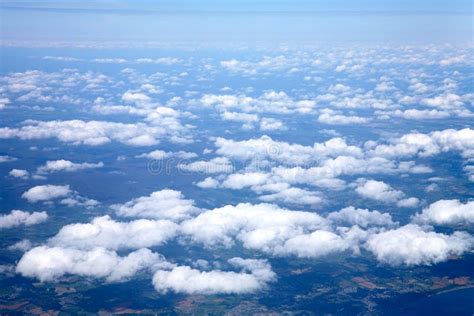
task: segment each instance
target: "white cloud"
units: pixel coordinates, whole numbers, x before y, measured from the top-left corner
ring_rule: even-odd
[[[139,58],[135,60],[136,63],[143,64],[153,64],[172,65],[177,64],[182,62],[182,60],[178,58],[172,57],[162,57],[154,59],[148,58]]]
[[[418,198],[412,197],[408,198],[402,199],[397,202],[397,205],[398,207],[413,208],[418,206],[420,202]]]
[[[243,95],[225,95],[205,94],[201,99],[192,101],[192,103],[199,104],[208,107],[212,106],[222,112],[230,111],[232,109],[238,110],[247,113],[279,113],[283,114],[296,113],[309,113],[313,111],[316,104],[314,100],[305,99],[301,100],[295,100],[282,91],[278,91],[271,90],[265,92],[257,98],[250,97]]]
[[[62,160],[47,161],[45,165],[38,167],[37,172],[41,174],[56,172],[62,171],[71,172],[80,170],[100,168],[104,166],[103,162],[95,163],[75,163],[68,160],[60,159]]]
[[[326,157],[335,157],[345,154],[358,157],[362,155],[361,149],[355,146],[350,146],[341,138],[334,138],[322,143],[314,143],[313,146],[306,146],[275,141],[268,136],[263,136],[259,138],[241,141],[237,141],[221,138],[217,138],[215,142],[217,148],[217,153],[231,158],[240,160],[263,159],[271,159],[279,162],[300,165],[320,160]]]
[[[297,235],[286,240],[282,246],[278,245],[274,251],[275,255],[280,255],[284,256],[295,255],[301,258],[312,258],[324,256],[335,253],[343,252],[354,246],[357,247],[353,242],[333,232],[322,230],[317,230],[310,233]]]
[[[72,192],[69,187],[69,185],[42,185],[31,188],[22,194],[22,198],[26,198],[29,202],[33,203],[41,201],[47,201],[63,197],[69,196]]]
[[[368,209],[362,209],[351,206],[341,209],[340,211],[334,212],[329,213],[327,217],[330,221],[337,223],[339,225],[346,225],[350,226],[357,225],[361,227],[366,228],[370,226],[388,226],[386,227],[397,225],[392,219],[391,215],[387,213],[381,213],[375,210],[370,212]]]
[[[166,190],[156,191],[147,196],[137,198],[123,204],[112,205],[111,208],[114,209],[117,215],[127,217],[133,217],[157,219],[167,219],[175,221],[189,218],[198,212],[198,209],[193,205],[194,201],[185,199],[180,191],[165,189]]]
[[[370,180],[361,180],[356,188],[356,192],[363,197],[379,201],[393,203],[391,202],[396,202],[403,198],[404,194],[403,192],[398,190],[394,190],[391,186],[387,184],[382,181]]]
[[[181,170],[189,172],[200,172],[205,174],[228,173],[233,172],[234,168],[231,162],[228,158],[224,157],[219,157],[206,161],[198,161],[186,164],[182,163],[179,164],[178,167]]]
[[[15,251],[20,251],[24,252],[32,248],[33,246],[31,241],[27,239],[23,239],[8,247],[8,250]]]
[[[286,130],[286,126],[284,125],[282,121],[270,118],[262,118],[261,122],[260,123],[260,130],[265,131],[284,130]]]
[[[76,275],[85,277],[104,278],[109,282],[114,282],[125,281],[132,277],[137,273],[144,270],[149,269],[155,265],[161,266],[165,260],[161,255],[152,252],[148,249],[140,249],[125,256],[121,257],[114,252],[103,248],[96,248],[86,251],[70,248],[40,246],[32,249],[25,253],[18,263],[16,269],[17,272],[26,277],[33,277],[43,281],[54,281],[65,275]]]
[[[463,63],[469,60],[466,55],[457,55],[459,56],[454,56],[446,58],[443,59],[439,61],[439,64],[442,66],[450,66],[454,64]]]
[[[423,210],[421,213],[416,214],[414,221],[418,223],[449,226],[458,225],[470,225],[474,224],[474,201],[469,201],[465,203],[462,203],[458,200],[439,200]]]
[[[146,103],[151,101],[150,97],[142,93],[134,93],[127,91],[122,96],[122,100],[127,102],[136,103]]]
[[[204,189],[209,188],[216,188],[219,186],[219,182],[215,179],[211,177],[207,177],[207,178],[200,182],[196,183],[197,186]]]
[[[383,144],[375,146],[369,153],[376,156],[397,158],[413,156],[428,157],[444,152],[453,151],[458,151],[466,158],[474,157],[474,129],[466,128],[461,130],[447,129],[448,130],[435,131],[429,134],[416,133],[412,133],[404,135],[399,138],[392,140],[392,144]]]
[[[130,248],[135,249],[160,245],[164,243],[175,236],[179,227],[173,222],[166,220],[151,220],[141,219],[128,222],[119,222],[112,220],[109,216],[95,217],[90,223],[84,223],[70,224],[63,227],[55,236],[50,239],[49,243],[55,246],[81,248],[79,249],[91,249],[95,247],[102,247],[113,250]]]
[[[153,277],[153,283],[157,292],[164,293],[171,291],[178,293],[193,294],[243,294],[256,292],[265,288],[268,283],[274,281],[276,277],[269,264],[263,260],[232,258],[228,262],[232,265],[241,269],[241,272],[225,271],[216,270],[208,271],[201,271],[185,266],[178,266],[170,270],[160,270],[155,273]]]
[[[360,116],[346,115],[340,114],[340,113],[330,109],[323,109],[320,114],[318,118],[318,121],[325,124],[337,125],[358,124],[363,124],[369,122],[370,120],[369,118],[361,117]]]
[[[432,98],[427,98],[422,100],[422,103],[425,105],[442,109],[449,109],[458,108],[462,106],[463,104],[461,97],[457,95],[452,93],[447,93],[449,94],[442,95]]]
[[[101,121],[84,121],[80,120],[58,121],[26,121],[24,126],[17,128],[12,128],[6,127],[0,128],[0,138],[19,138],[25,140],[29,140],[55,138],[62,142],[77,145],[81,144],[93,146],[102,145],[110,142],[115,141],[132,146],[148,146],[157,144],[160,137],[164,137],[165,135],[178,137],[183,128],[174,118],[170,119],[155,111],[148,115],[147,119],[153,126],[142,123],[129,124]]]
[[[80,61],[83,59],[73,58],[75,57],[63,56],[51,56],[47,55],[49,56],[45,56],[41,59],[47,60],[62,61],[68,62],[75,61]]]
[[[237,173],[229,175],[226,180],[222,182],[221,187],[226,188],[237,190],[266,183],[267,179],[268,179],[269,175],[264,173],[258,172],[248,172],[244,173]]]
[[[9,173],[9,175],[16,178],[27,179],[29,176],[29,172],[27,170],[21,169],[12,169]]]
[[[221,118],[226,121],[240,122],[245,123],[253,123],[258,121],[259,120],[258,115],[254,114],[253,114],[234,112],[225,111],[221,113]]]
[[[33,212],[31,213],[19,210],[13,210],[8,214],[0,216],[0,228],[9,228],[16,227],[24,225],[29,226],[41,223],[47,220],[48,216],[46,212]]]
[[[181,226],[181,232],[189,237],[192,241],[203,244],[209,247],[221,245],[227,247],[233,246],[235,237],[242,242],[244,247],[250,249],[259,250],[264,252],[273,253],[276,247],[281,245],[290,238],[318,228],[322,228],[327,226],[327,221],[316,213],[286,210],[270,204],[260,204],[254,205],[247,203],[234,206],[230,205],[203,212],[195,218],[183,222]]]
[[[380,262],[395,266],[398,265],[405,265],[409,266],[418,265],[429,265],[441,262],[446,260],[452,255],[460,255],[472,248],[473,242],[473,237],[466,233],[462,232],[456,232],[451,235],[433,232],[425,231],[417,225],[410,224],[399,228],[383,232],[370,236],[367,242],[367,249],[373,253]]]
[[[93,62],[102,63],[115,63],[119,64],[126,63],[127,61],[126,59],[120,58],[96,58],[92,60]]]
[[[3,163],[15,161],[18,159],[16,158],[11,156],[5,155],[0,155],[0,163]]]
[[[10,100],[7,98],[0,98],[0,110],[3,110],[9,103],[10,105]]]
[[[160,160],[168,158],[175,157],[182,159],[190,159],[195,158],[198,156],[196,153],[183,151],[173,152],[166,152],[162,150],[155,150],[148,153],[144,153],[136,156],[138,158],[145,158],[157,160]]]
[[[267,202],[280,202],[288,204],[303,205],[308,205],[317,206],[321,204],[323,200],[319,192],[308,191],[303,189],[297,188],[286,188],[278,192],[271,194],[264,195],[259,197],[260,200]]]
[[[390,112],[381,112],[377,114],[387,115],[404,118],[405,119],[423,120],[430,119],[440,119],[449,117],[450,113],[446,111],[440,111],[435,109],[429,110],[408,109],[406,110],[397,110]]]

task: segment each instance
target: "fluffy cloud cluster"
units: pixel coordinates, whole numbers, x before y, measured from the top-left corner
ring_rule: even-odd
[[[5,155],[0,155],[0,163],[3,163],[15,161],[18,159],[16,158],[11,156]]]
[[[270,204],[262,204],[254,205],[246,203],[233,206],[229,205],[201,213],[195,218],[183,222],[181,226],[182,233],[189,236],[192,241],[201,243],[208,247],[219,246],[231,247],[235,243],[235,239],[239,240],[245,248],[281,255],[285,253],[285,242],[293,238],[321,228],[329,229],[326,220],[315,213],[285,210]]]
[[[197,157],[197,154],[190,152],[181,151],[175,152],[166,152],[162,150],[155,150],[150,152],[142,154],[135,156],[138,158],[146,158],[150,159],[159,160],[175,157],[183,160],[195,158]]]
[[[48,201],[50,200],[69,196],[72,192],[70,189],[69,185],[42,185],[36,186],[31,188],[22,194],[22,197],[26,199],[32,203],[43,201]]]
[[[371,180],[359,179],[357,189],[356,187],[356,192],[363,197],[387,203],[396,203],[400,207],[415,207],[419,204],[419,200],[414,197],[408,198],[404,198],[405,194],[401,191],[393,189],[391,186],[382,181]]]
[[[178,293],[193,294],[240,294],[256,292],[266,287],[267,283],[275,280],[276,276],[267,262],[263,260],[233,258],[228,260],[230,264],[241,269],[241,272],[225,271],[216,270],[208,271],[201,271],[185,266],[177,266],[170,270],[160,270],[155,273],[153,277],[153,283],[157,292],[164,293],[171,291]]]
[[[373,253],[380,262],[392,265],[405,265],[410,266],[423,264],[429,265],[441,262],[447,260],[449,256],[455,255],[459,255],[472,248],[474,240],[472,236],[463,232],[456,232],[451,235],[448,235],[424,230],[416,225],[410,224],[399,228],[370,236],[367,242],[367,249]]]
[[[103,162],[95,163],[75,163],[68,160],[60,159],[62,160],[47,161],[45,165],[38,167],[37,172],[41,174],[56,172],[62,171],[71,172],[80,170],[89,169],[100,168],[104,166]]]
[[[316,104],[315,101],[306,99],[298,101],[294,100],[283,91],[278,92],[271,90],[264,93],[259,98],[254,98],[243,95],[239,96],[233,95],[224,95],[206,94],[200,99],[193,102],[208,107],[212,106],[221,112],[225,112],[230,110],[237,109],[245,113],[277,113],[281,114],[298,113],[307,113],[312,112]],[[246,117],[250,119],[252,117]]]
[[[474,225],[474,201],[469,201],[465,203],[462,203],[458,200],[440,200],[432,204],[414,217],[415,222],[426,224],[451,226],[458,225]]]
[[[228,173],[233,172],[234,168],[231,161],[225,157],[219,157],[206,161],[196,161],[188,164],[182,163],[177,166],[181,170],[189,172],[200,172],[205,174]]]
[[[355,146],[350,146],[341,138],[334,138],[322,143],[314,143],[313,146],[305,146],[297,144],[291,144],[284,142],[275,141],[271,138],[267,136],[263,136],[257,139],[252,139],[241,141],[235,141],[222,138],[217,138],[215,142],[217,149],[217,153],[227,157],[240,160],[267,159],[275,160],[282,163],[301,165],[321,160],[328,157],[337,157],[340,155],[347,155],[357,157],[361,157],[362,153],[361,149]]]
[[[152,252],[148,249],[140,249],[125,256],[121,257],[114,252],[103,248],[95,248],[87,251],[69,248],[41,246],[29,250],[21,259],[17,264],[16,271],[26,277],[34,277],[42,281],[53,281],[65,275],[76,275],[85,277],[102,278],[109,282],[113,282],[124,281],[132,277],[137,273],[145,269],[149,269],[154,265],[159,265],[165,262],[164,258],[160,255]]]
[[[370,121],[370,119],[363,117],[352,115],[345,115],[333,110],[329,109],[321,110],[321,114],[319,115],[318,120],[321,123],[333,125],[339,125],[358,124],[362,124],[366,123]]]
[[[0,128],[0,138],[18,138],[28,140],[55,138],[62,142],[69,143],[77,145],[81,144],[95,146],[115,141],[132,146],[148,146],[157,144],[160,138],[168,134],[169,130],[162,126],[156,125],[152,126],[142,123],[129,124],[103,121],[92,121],[71,120],[67,121],[27,121],[24,126],[17,128],[12,128],[6,127]],[[160,115],[150,116],[150,121],[157,120]]]
[[[394,136],[376,127],[374,134],[390,135],[388,141],[357,139],[357,132],[346,138],[335,137],[356,125],[396,118],[425,120],[469,118],[473,95],[456,89],[463,84],[464,73],[446,68],[450,65],[466,63],[467,51],[446,54],[442,49],[424,49],[404,48],[395,53],[374,47],[370,53],[354,50],[333,53],[281,51],[281,55],[255,60],[226,60],[214,65],[204,59],[202,68],[207,71],[191,84],[183,97],[174,97],[163,106],[155,102],[165,97],[164,85],[180,85],[187,72],[143,74],[130,68],[122,70],[119,82],[100,74],[90,72],[82,74],[72,69],[59,73],[27,72],[1,76],[0,109],[34,101],[40,104],[57,102],[91,105],[92,115],[116,115],[113,121],[26,121],[17,127],[0,127],[0,138],[16,138],[33,140],[53,138],[68,144],[100,145],[115,142],[131,146],[154,145],[163,140],[184,144],[192,140],[186,133],[194,126],[181,124],[182,117],[193,118],[213,110],[211,117],[242,124],[244,136],[254,127],[271,134],[273,138],[259,135],[249,139],[211,138],[199,129],[198,137],[204,135],[214,141],[216,158],[190,160],[199,157],[191,152],[155,150],[134,156],[139,158],[158,159],[178,158],[186,161],[176,165],[181,173],[203,173],[205,180],[194,182],[201,188],[252,190],[256,195],[255,200],[294,206],[321,206],[326,202],[325,189],[338,190],[349,187],[362,197],[400,207],[416,207],[420,201],[385,182],[365,179],[380,174],[386,176],[430,173],[435,166],[425,166],[406,159],[426,158],[448,151],[459,153],[465,158],[464,170],[472,177],[474,172],[469,159],[474,159],[474,134],[471,128],[442,130],[424,133],[416,132]],[[177,191],[162,190],[111,207],[120,222],[109,216],[94,217],[91,222],[66,225],[43,246],[33,248],[27,241],[13,245],[9,249],[27,251],[17,266],[18,273],[45,281],[53,281],[66,275],[105,279],[110,282],[126,280],[143,270],[153,275],[153,284],[159,293],[173,292],[189,294],[250,293],[260,290],[276,278],[267,261],[235,258],[214,270],[193,265],[172,264],[145,247],[159,247],[174,239],[183,246],[228,247],[238,246],[261,255],[312,258],[344,253],[359,254],[361,249],[369,250],[380,263],[406,266],[435,264],[473,249],[473,238],[465,232],[439,233],[428,225],[469,226],[473,223],[473,201],[443,200],[433,203],[414,216],[410,224],[401,227],[388,213],[353,207],[347,207],[323,216],[315,212],[290,210],[271,204],[239,204],[201,210]],[[305,78],[302,87],[288,92],[269,90],[260,94],[249,86],[232,94],[199,94],[199,85],[223,69],[232,75],[263,76],[276,72],[288,78]],[[45,185],[33,187],[22,195],[29,202],[60,200],[65,205],[94,204],[66,186]],[[291,143],[290,136],[277,131],[293,131],[300,119],[318,125],[327,124],[336,125],[330,140],[308,144]],[[40,174],[102,167],[102,163],[95,164],[56,160],[37,168]],[[171,58],[125,60],[120,58],[101,58],[92,61],[101,63],[174,64],[182,60]],[[35,213],[17,214],[0,218],[0,227],[32,223]],[[100,91],[102,96],[91,104],[74,91]],[[452,78],[440,79],[429,69],[440,66]],[[106,83],[115,88],[127,82],[127,91],[118,94],[106,89]],[[28,170],[12,169],[10,177],[29,178]],[[381,65],[391,73],[375,77],[376,72],[363,72]],[[142,121],[136,123],[116,123],[123,114]],[[191,110],[198,108],[196,115],[180,110],[186,106]],[[62,57],[47,57],[48,60],[75,61]],[[406,71],[398,71],[394,64],[406,65]],[[12,161],[8,156],[0,156],[0,162]],[[434,130],[431,126],[420,126],[420,130]],[[234,136],[232,127],[225,132]],[[326,76],[328,70],[338,74]]]
[[[88,208],[93,207],[99,204],[98,201],[81,196],[77,192],[70,189],[69,185],[51,185],[41,185],[33,187],[26,191],[22,194],[22,198],[26,199],[29,203],[43,202],[48,203],[54,200],[60,199],[59,203],[70,207],[77,206],[83,206]]]
[[[84,249],[91,249],[95,247],[102,247],[115,250],[122,249],[136,249],[160,245],[176,235],[179,227],[175,223],[165,220],[153,220],[141,219],[128,222],[118,222],[107,216],[96,217],[89,223],[84,223],[70,224],[63,227],[49,242],[51,245]]]
[[[382,144],[375,147],[371,153],[375,155],[387,157],[401,157],[414,156],[418,155],[424,157],[435,155],[441,152],[452,151],[458,151],[467,157],[472,157],[474,154],[474,130],[466,127],[465,129],[459,130],[450,129],[433,132],[429,134],[417,133],[412,133],[404,135],[401,137],[393,140],[391,144]]]
[[[176,221],[186,219],[197,213],[198,209],[193,205],[193,201],[191,200],[184,199],[182,193],[178,191],[165,189],[160,191],[153,192],[150,196],[140,197],[132,200],[124,204],[113,205],[112,207],[115,211],[117,215],[125,217],[133,217],[157,219],[168,219]]]
[[[387,213],[381,213],[375,210],[370,212],[368,209],[361,209],[351,206],[340,210],[340,211],[330,213],[327,218],[331,221],[335,222],[339,225],[346,225],[351,226],[356,225],[361,227],[366,228],[370,226],[382,226],[386,227],[395,226],[396,224],[392,219],[391,215]]]
[[[21,169],[12,169],[9,173],[9,175],[16,178],[27,179],[29,176],[29,172],[27,170]]]
[[[46,212],[33,212],[31,213],[19,210],[13,210],[8,214],[0,216],[0,228],[10,228],[20,226],[22,225],[29,226],[41,223],[47,220],[48,216]]]
[[[16,271],[24,276],[37,278],[42,281],[53,281],[65,275],[76,275],[85,277],[102,278],[109,282],[124,281],[143,270],[153,273],[153,285],[159,293],[172,292],[190,294],[238,294],[255,292],[263,289],[277,277],[265,260],[234,258],[227,263],[240,271],[207,270],[207,264],[202,271],[188,266],[171,263],[146,248],[159,246],[175,238],[182,244],[202,245],[208,248],[241,246],[249,250],[255,250],[275,257],[292,256],[303,258],[314,258],[348,252],[358,256],[363,248],[373,253],[379,262],[391,265],[428,265],[447,260],[451,255],[459,255],[473,248],[474,238],[466,232],[455,232],[450,235],[435,232],[412,223],[401,227],[386,213],[349,207],[330,213],[325,218],[313,212],[283,209],[271,204],[248,204],[228,205],[210,210],[198,209],[178,191],[165,189],[112,207],[120,216],[147,217],[154,219],[139,219],[128,222],[117,222],[109,216],[96,217],[89,223],[79,223],[66,225],[44,245],[27,250],[17,265]],[[446,201],[441,201],[421,214],[414,220],[420,222]],[[454,212],[461,214],[469,211],[470,204],[462,205],[456,200],[450,204],[461,209]],[[127,250],[134,251],[123,257],[115,252]]]

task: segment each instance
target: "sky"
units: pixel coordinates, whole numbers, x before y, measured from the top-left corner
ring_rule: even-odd
[[[76,1],[42,1],[20,0],[20,1],[1,1],[1,37],[5,40],[66,41],[107,41],[222,42],[255,42],[259,43],[274,42],[361,41],[406,42],[464,42],[472,40],[473,29],[472,2],[463,0],[445,1],[349,1],[285,1],[271,0],[249,1],[155,1],[141,0],[137,1],[109,0],[80,2]]]
[[[219,314],[226,308],[237,314],[273,313],[308,314],[313,310],[329,314],[474,314],[472,299],[474,286],[474,48],[472,44],[472,7],[469,1],[139,1],[19,1],[1,1],[0,64],[0,279],[0,312],[31,314],[63,312],[71,314],[110,312],[174,313]],[[419,306],[423,300],[436,312],[410,313],[410,306]]]

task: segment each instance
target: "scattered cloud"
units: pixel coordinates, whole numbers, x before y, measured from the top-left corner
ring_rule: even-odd
[[[41,223],[47,220],[48,216],[46,212],[33,212],[31,213],[19,210],[13,210],[8,214],[0,216],[0,229],[4,229],[21,226],[29,226]]]

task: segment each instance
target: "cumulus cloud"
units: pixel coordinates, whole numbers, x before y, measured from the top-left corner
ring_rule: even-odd
[[[160,160],[174,157],[182,159],[189,159],[196,158],[198,154],[191,152],[182,151],[174,152],[166,152],[162,150],[155,150],[150,152],[141,154],[136,156],[136,158],[145,158],[157,160]]]
[[[229,121],[238,122],[250,124],[258,121],[259,119],[258,115],[254,114],[235,112],[225,111],[221,113],[221,118],[226,121]]]
[[[458,151],[466,157],[470,157],[474,156],[474,129],[466,128],[461,130],[447,129],[448,130],[435,131],[429,134],[417,133],[412,133],[406,134],[392,141],[392,144],[382,144],[377,146],[371,150],[371,154],[384,157],[401,157],[414,156],[427,157],[435,155],[441,152],[454,151]]]
[[[358,239],[365,238],[365,233],[355,226],[352,230],[346,231],[346,237],[333,232],[325,230],[316,230],[310,233],[297,235],[290,238],[284,242],[284,244],[275,246],[274,255],[287,256],[294,255],[301,258],[312,258],[330,255],[336,253],[340,253],[351,249],[358,252]]]
[[[135,60],[136,63],[143,64],[153,64],[172,65],[177,64],[182,62],[182,60],[178,58],[174,57],[162,57],[154,59],[148,58],[139,58]]]
[[[224,157],[219,157],[206,161],[197,161],[186,164],[181,162],[177,167],[181,170],[189,172],[199,172],[207,174],[226,173],[231,173],[234,169],[232,163],[228,158]]]
[[[413,266],[414,265],[429,265],[441,262],[446,260],[453,255],[459,255],[471,249],[474,241],[473,237],[464,232],[456,232],[451,235],[427,231],[418,226],[413,224],[409,224],[400,228],[383,232],[370,236],[366,245],[367,249],[373,253],[380,262],[394,266],[399,265]]]
[[[268,180],[269,175],[264,173],[258,172],[248,172],[244,173],[237,173],[229,175],[226,179],[220,186],[224,188],[234,189],[236,190],[245,188],[264,184]]]
[[[28,140],[55,138],[62,142],[69,143],[76,145],[82,144],[93,146],[102,145],[113,141],[117,141],[124,144],[132,146],[148,146],[157,144],[160,137],[170,133],[174,135],[177,131],[176,128],[181,129],[182,126],[161,126],[156,125],[150,126],[143,123],[130,124],[101,121],[92,121],[71,120],[67,121],[27,121],[24,126],[17,128],[4,127],[0,129],[0,138],[6,139],[11,138],[18,138]],[[149,120],[155,123],[158,119],[162,117],[155,113],[155,115],[150,115]]]
[[[325,109],[320,112],[323,112],[319,115],[318,120],[318,121],[325,124],[337,125],[358,124],[362,124],[366,123],[370,121],[370,119],[363,117],[351,115],[346,115],[340,114],[340,113],[330,109]]]
[[[334,138],[322,143],[314,143],[313,146],[305,146],[297,144],[291,144],[284,142],[274,141],[270,136],[263,136],[259,138],[241,141],[237,141],[221,138],[217,138],[215,142],[217,148],[217,153],[227,157],[240,160],[263,159],[271,159],[279,162],[300,165],[318,161],[326,157],[336,157],[340,155],[348,155],[358,157],[362,156],[362,151],[359,147],[349,145],[341,138]]]
[[[370,180],[363,180],[359,182],[357,189],[356,187],[356,192],[363,197],[379,201],[386,202],[396,202],[403,198],[404,194],[403,192],[398,190],[394,190],[391,186],[382,181]]]
[[[427,224],[448,226],[461,225],[474,225],[474,201],[470,201],[463,203],[458,200],[439,200],[423,210],[421,213],[416,214],[414,221],[418,223]]]
[[[18,159],[16,158],[11,156],[5,155],[0,155],[0,163],[3,163],[15,161]]]
[[[0,228],[9,228],[16,227],[24,225],[29,226],[41,223],[47,220],[48,216],[46,212],[33,212],[31,213],[19,210],[12,210],[9,214],[1,215],[0,218]]]
[[[70,207],[79,206],[83,206],[89,208],[99,205],[98,201],[81,196],[77,192],[70,189],[69,185],[40,185],[32,188],[23,193],[22,198],[27,199],[30,203],[43,202],[48,202],[62,198],[59,203]]]
[[[72,192],[70,189],[69,185],[42,185],[36,186],[31,188],[22,194],[22,197],[32,203],[43,201],[47,201],[63,197],[69,196]]]
[[[197,186],[203,189],[216,188],[219,186],[219,181],[211,177],[207,177],[207,178],[195,184]]]
[[[136,249],[161,245],[171,238],[175,236],[179,228],[177,224],[167,220],[153,220],[141,219],[128,222],[117,222],[107,216],[96,217],[89,223],[84,223],[70,224],[65,226],[53,237],[49,240],[49,244],[54,246],[69,247],[84,249],[91,249],[95,247],[102,247],[115,250],[120,249]]]
[[[208,247],[221,246],[229,247],[233,245],[235,239],[240,240],[243,244],[245,248],[259,250],[265,252],[273,253],[276,247],[282,244],[290,238],[318,228],[327,227],[327,221],[316,213],[296,211],[292,211],[269,204],[259,204],[255,205],[245,203],[234,206],[230,205],[219,208],[203,212],[195,218],[184,221],[181,226],[181,232],[186,235],[194,242],[201,243]]]
[[[42,282],[49,281],[54,281],[65,275],[75,275],[94,278],[103,278],[109,282],[117,282],[127,280],[139,272],[148,269],[156,265],[160,266],[166,261],[162,256],[147,249],[140,249],[123,257],[119,256],[116,252],[101,248],[95,248],[87,251],[70,248],[40,246],[32,249],[25,253],[17,264],[16,272],[26,277],[36,278]]]
[[[24,252],[32,248],[33,246],[33,245],[31,241],[27,239],[23,239],[8,247],[8,250],[15,251],[20,251]]]
[[[3,110],[9,103],[10,105],[10,100],[7,98],[0,98],[0,110]]]
[[[362,209],[351,206],[341,209],[340,211],[334,212],[329,213],[327,217],[329,220],[340,225],[346,225],[350,226],[357,225],[361,227],[366,228],[370,226],[383,226],[388,227],[397,225],[393,220],[390,214],[386,213],[381,213],[377,210],[371,211],[367,209]]]
[[[276,119],[270,118],[263,118],[260,122],[260,130],[265,131],[285,130],[286,130],[286,128],[282,121]]]
[[[178,293],[193,294],[243,294],[256,292],[265,288],[268,283],[276,280],[276,276],[271,267],[265,260],[246,259],[238,258],[233,258],[228,261],[231,265],[241,269],[241,272],[215,270],[209,271],[202,271],[191,268],[187,266],[177,266],[170,270],[160,270],[155,273],[153,277],[153,283],[157,292],[164,293],[171,291]]]
[[[449,94],[442,95],[432,98],[427,98],[422,100],[422,103],[428,106],[434,107],[442,109],[447,109],[458,108],[463,105],[463,103],[460,96],[457,95],[452,93],[447,93]]]
[[[112,205],[111,209],[114,209],[117,215],[127,217],[132,217],[158,219],[167,219],[175,221],[189,218],[198,212],[198,209],[193,205],[194,201],[185,199],[180,191],[165,189],[166,190],[156,191],[147,196],[137,198],[123,204]]]
[[[29,176],[29,172],[27,170],[21,169],[12,169],[9,173],[9,175],[16,178],[27,179]]]
[[[303,205],[309,205],[316,206],[322,204],[323,200],[320,193],[306,190],[298,188],[286,188],[282,190],[275,193],[271,194],[264,195],[259,197],[260,200],[267,202],[280,202],[288,204]]]
[[[265,92],[257,98],[255,98],[243,95],[225,95],[205,94],[201,99],[192,101],[192,103],[199,104],[208,107],[214,107],[221,112],[230,111],[233,109],[248,113],[278,113],[282,114],[297,113],[309,113],[313,111],[316,104],[314,100],[305,99],[301,100],[295,100],[282,91],[278,91],[271,90]]]
[[[75,163],[68,160],[60,159],[61,160],[47,161],[45,165],[38,167],[37,172],[41,174],[56,172],[62,171],[71,172],[80,170],[100,168],[104,166],[103,162],[95,163]]]
[[[150,97],[142,93],[138,93],[126,92],[122,95],[122,100],[127,102],[138,103],[146,103],[151,101]]]
[[[435,109],[429,110],[408,109],[406,110],[397,110],[389,112],[378,112],[377,114],[381,115],[385,115],[403,118],[406,119],[418,120],[435,119],[441,119],[449,117],[450,113],[446,111],[440,111]]]

